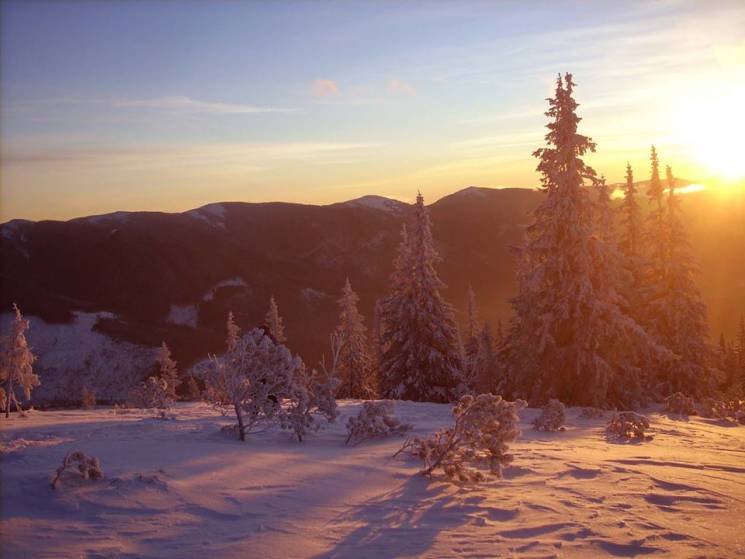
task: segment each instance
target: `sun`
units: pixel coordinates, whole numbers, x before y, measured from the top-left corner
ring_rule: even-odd
[[[677,124],[681,132],[681,139],[691,158],[708,169],[714,176],[728,180],[737,180],[745,178],[745,85],[733,87],[731,84],[686,96],[677,112]]]

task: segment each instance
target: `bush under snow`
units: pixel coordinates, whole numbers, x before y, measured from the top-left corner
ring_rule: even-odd
[[[240,439],[244,442],[247,435],[274,421],[283,429],[292,430],[300,441],[307,433],[319,428],[315,414],[321,414],[329,421],[333,421],[338,413],[333,393],[336,380],[330,374],[325,380],[314,370],[309,375],[300,358],[292,355],[287,347],[275,341],[261,329],[255,328],[242,337],[238,337],[237,327],[233,325],[234,331],[229,333],[227,352],[219,357],[212,356],[206,372],[206,398],[225,414],[235,413],[238,424],[237,430]]]
[[[477,396],[467,395],[462,397],[453,411],[455,425],[451,428],[440,430],[428,439],[415,438],[407,440],[403,446],[396,454],[404,452],[421,459],[424,467],[421,473],[429,477],[435,469],[440,468],[451,481],[483,481],[486,477],[483,471],[472,466],[486,465],[488,472],[501,478],[503,467],[509,464],[514,457],[508,453],[508,445],[520,435],[518,412],[527,405],[521,400],[510,402],[503,400],[501,396],[489,394],[482,394]]]
[[[697,411],[696,405],[694,399],[680,392],[676,392],[665,398],[665,410],[670,413],[682,415],[695,415]]]
[[[369,439],[389,436],[395,434],[402,434],[411,429],[411,425],[402,423],[393,413],[393,403],[389,401],[366,401],[357,415],[349,418],[347,422],[347,428],[348,436],[345,443],[354,445]]]
[[[51,488],[56,489],[62,478],[62,475],[69,469],[77,469],[83,479],[98,480],[104,477],[103,471],[97,457],[85,455],[82,451],[77,450],[68,452],[64,458],[61,466],[57,469],[54,477],[51,482]]]
[[[549,431],[556,431],[565,430],[563,426],[565,422],[565,407],[563,403],[557,399],[550,399],[548,403],[543,407],[540,415],[533,421],[533,425],[536,430]]]
[[[652,437],[645,434],[650,425],[650,421],[646,416],[630,411],[623,412],[615,412],[606,427],[606,435],[610,438],[614,438],[628,440],[651,440]]]

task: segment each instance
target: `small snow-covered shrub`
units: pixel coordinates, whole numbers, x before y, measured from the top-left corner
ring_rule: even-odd
[[[281,428],[293,431],[300,441],[309,432],[318,428],[316,413],[325,416],[328,421],[333,421],[337,414],[333,391],[335,378],[321,379],[315,372],[309,375],[299,357],[292,355],[287,347],[275,341],[261,329],[255,328],[241,338],[229,339],[227,352],[220,357],[212,357],[205,376],[207,400],[226,415],[234,412],[237,419],[239,438],[245,442],[245,436],[267,423],[276,422]]]
[[[745,424],[745,401],[735,400],[724,401],[711,398],[706,398],[699,403],[697,407],[699,415],[706,418],[721,419],[725,419],[734,421]]]
[[[56,489],[62,478],[62,474],[68,470],[77,467],[77,470],[83,479],[98,480],[104,477],[103,471],[97,457],[85,455],[82,451],[77,450],[68,452],[64,458],[61,466],[57,469],[54,477],[51,482],[51,488]]]
[[[411,425],[402,423],[394,414],[393,403],[389,401],[365,401],[357,415],[348,418],[346,426],[348,434],[345,444],[355,445],[365,440],[380,437],[385,437],[395,434],[402,434],[411,429]]]
[[[587,419],[597,419],[605,417],[605,410],[600,408],[590,407],[584,407],[580,413],[580,418]]]
[[[165,410],[171,407],[173,402],[169,396],[168,385],[167,380],[151,376],[143,383],[129,392],[127,403],[128,406],[136,408]]]
[[[720,419],[726,419],[729,415],[729,406],[723,401],[712,398],[706,398],[697,404],[697,411],[700,416],[707,418]]]
[[[606,427],[606,434],[609,438],[613,438],[629,440],[651,440],[651,436],[646,435],[646,431],[650,426],[650,421],[646,416],[630,411],[623,412],[615,412]]]
[[[483,481],[486,477],[483,471],[472,466],[479,465],[486,465],[488,472],[501,478],[503,467],[509,464],[514,457],[508,453],[508,445],[520,435],[518,412],[527,404],[521,400],[510,402],[503,400],[500,395],[482,394],[477,396],[466,395],[461,398],[453,411],[455,425],[451,428],[440,430],[427,439],[414,438],[407,440],[397,453],[403,452],[422,459],[424,468],[420,473],[429,477],[436,468],[440,468],[451,481]]]
[[[533,425],[536,430],[549,431],[561,431],[565,430],[563,426],[565,422],[565,407],[563,403],[557,399],[550,399],[548,403],[543,407],[540,415],[533,421]]]
[[[83,386],[81,394],[81,401],[83,409],[93,409],[96,405],[96,399],[95,392]]]
[[[695,415],[697,412],[694,399],[680,392],[676,392],[665,398],[665,410],[670,413],[684,415]]]

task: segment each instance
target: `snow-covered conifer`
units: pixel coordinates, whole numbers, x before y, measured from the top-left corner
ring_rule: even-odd
[[[177,400],[177,396],[176,389],[181,383],[175,361],[171,358],[171,352],[166,343],[163,341],[156,358],[159,368],[160,378],[164,380],[166,384],[166,392],[168,399],[173,401]]]
[[[479,314],[475,294],[472,287],[469,285],[467,293],[467,317],[464,346],[464,361],[465,383],[470,390],[474,389],[478,381],[479,372],[478,363],[480,348],[480,341]]]
[[[369,354],[366,330],[363,317],[358,310],[357,305],[359,298],[352,288],[348,277],[338,301],[340,308],[339,323],[336,330],[340,345],[336,373],[340,381],[340,385],[336,394],[338,398],[345,398],[368,399],[375,396],[371,380],[372,361]]]
[[[693,277],[697,269],[690,252],[690,244],[681,216],[679,199],[675,192],[675,180],[669,166],[667,170],[668,193],[664,214],[660,254],[653,253],[653,269],[657,271],[654,282],[645,299],[645,325],[650,334],[660,343],[676,354],[677,358],[661,369],[660,381],[667,385],[667,392],[680,391],[690,395],[704,396],[711,392],[712,373],[710,369],[711,351],[708,344],[708,326],[706,318],[706,307]]]
[[[475,380],[474,389],[476,393],[487,393],[496,391],[498,365],[496,348],[499,347],[491,333],[490,325],[485,321],[482,326],[478,339],[478,351],[475,362]]]
[[[30,324],[28,320],[24,319],[17,305],[13,303],[13,310],[15,314],[9,333],[0,340],[0,380],[4,385],[5,413],[8,418],[13,404],[20,410],[20,405],[17,398],[16,391],[20,389],[23,393],[24,399],[29,401],[33,388],[41,384],[39,378],[33,371],[33,363],[37,357],[31,352],[24,333],[29,329]]]
[[[232,348],[236,344],[240,337],[240,329],[235,322],[233,313],[229,310],[227,321],[227,330],[226,345],[228,349]]]
[[[402,434],[411,429],[411,425],[402,423],[394,414],[393,401],[366,401],[356,416],[349,416],[346,427],[348,435],[345,444],[355,445],[365,440],[389,436],[395,434]]]
[[[431,475],[435,469],[440,468],[451,481],[483,481],[486,476],[482,471],[473,466],[485,465],[488,472],[501,478],[504,467],[511,463],[513,456],[508,453],[509,446],[520,434],[518,412],[525,407],[525,401],[507,402],[497,395],[482,394],[478,396],[466,395],[461,398],[453,411],[456,423],[452,428],[442,429],[427,439],[414,438],[408,440],[396,454],[403,452],[419,458],[423,461],[424,468],[420,473],[427,476]]]
[[[596,233],[597,204],[590,195],[584,181],[596,184],[596,172],[583,161],[582,156],[596,148],[594,142],[576,131],[580,119],[576,113],[577,104],[573,98],[574,83],[570,74],[558,79],[554,98],[549,100],[547,146],[533,153],[539,159],[538,170],[542,176],[542,188],[547,196],[534,213],[534,222],[528,227],[526,243],[521,250],[517,274],[519,290],[512,302],[514,313],[500,359],[505,378],[501,389],[519,396],[527,396],[532,403],[543,404],[553,397],[574,405],[632,405],[643,396],[641,381],[643,367],[662,351],[637,323],[623,311],[623,300],[618,291],[619,263],[615,246]]]
[[[287,341],[285,334],[283,321],[279,313],[277,304],[273,295],[272,297],[271,295],[269,307],[265,319],[266,326],[276,342],[281,344]]]
[[[637,188],[634,182],[633,171],[631,165],[627,161],[626,176],[626,180],[623,191],[623,201],[621,207],[621,221],[622,227],[620,235],[620,246],[626,258],[637,262],[641,255],[641,236],[642,232],[641,215],[640,207],[636,198],[637,192]]]
[[[445,402],[452,399],[462,379],[463,370],[462,349],[452,307],[441,297],[440,290],[444,287],[435,270],[435,265],[440,259],[433,242],[429,214],[419,193],[409,228],[403,230],[401,242],[391,278],[392,292],[382,303],[381,310],[383,347],[381,358],[381,374],[384,394],[387,398]]]

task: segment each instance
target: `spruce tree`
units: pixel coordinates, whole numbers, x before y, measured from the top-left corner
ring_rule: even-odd
[[[29,348],[25,334],[31,325],[22,315],[17,305],[13,304],[13,309],[15,316],[11,326],[11,331],[0,340],[0,379],[4,384],[4,399],[6,419],[9,416],[13,403],[18,411],[20,407],[16,394],[17,389],[22,389],[25,400],[30,400],[32,389],[41,384],[39,378],[33,371],[32,365],[36,358]]]
[[[166,382],[166,394],[169,399],[175,401],[177,397],[176,389],[181,383],[175,361],[171,358],[171,352],[166,343],[163,341],[156,358],[159,368],[160,378]]]
[[[359,298],[352,288],[348,277],[338,303],[340,307],[339,324],[336,330],[339,341],[339,352],[336,368],[336,372],[341,382],[336,393],[337,398],[370,399],[375,396],[371,380],[372,361],[369,354],[368,344],[364,319],[357,307]]]
[[[661,371],[661,380],[667,387],[667,391],[679,391],[692,395],[702,396],[711,392],[711,373],[709,369],[711,354],[708,342],[708,328],[706,318],[706,308],[694,278],[697,269],[690,252],[690,243],[682,221],[679,198],[675,191],[675,180],[669,165],[667,171],[668,194],[663,215],[662,243],[659,266],[659,284],[652,299],[645,302],[648,332],[660,343],[676,354],[677,358]]]
[[[266,326],[276,343],[284,344],[287,340],[284,331],[283,321],[279,314],[278,307],[276,302],[274,296],[271,296],[270,303],[265,319]]]
[[[627,161],[626,176],[626,180],[623,192],[623,201],[621,207],[621,221],[622,227],[619,244],[625,257],[629,260],[634,262],[638,261],[641,255],[641,214],[640,207],[636,199],[637,192],[637,188],[634,182],[633,171],[631,165]]]
[[[553,397],[573,405],[632,405],[641,398],[641,370],[658,352],[658,348],[635,321],[623,312],[615,284],[618,260],[608,242],[596,233],[599,208],[584,183],[597,184],[596,172],[583,161],[583,155],[596,149],[593,140],[578,133],[577,104],[573,97],[574,82],[570,73],[563,78],[559,76],[554,97],[549,100],[546,146],[533,152],[539,160],[537,170],[542,174],[542,189],[547,195],[534,213],[533,223],[528,227],[526,241],[521,250],[517,274],[519,293],[512,301],[514,313],[501,355],[504,366],[504,385],[499,388],[530,400],[534,404],[543,404]]]
[[[464,365],[466,376],[465,381],[469,388],[474,388],[478,374],[478,366],[477,361],[480,343],[479,338],[480,330],[479,325],[478,310],[474,292],[470,284],[467,293],[467,317],[464,348]]]
[[[232,349],[238,341],[240,337],[240,329],[235,322],[233,313],[229,310],[227,321],[226,330],[227,328],[226,345],[229,351]]]
[[[381,304],[381,334],[383,345],[381,356],[381,379],[385,396],[394,399],[445,402],[455,399],[457,388],[462,379],[463,362],[461,345],[452,307],[442,298],[440,291],[444,286],[434,268],[440,258],[433,244],[429,214],[424,205],[423,197],[419,193],[410,221],[410,227],[402,230],[402,237],[391,278],[392,292]]]
[[[481,328],[478,340],[478,351],[475,362],[475,375],[474,390],[476,394],[487,393],[494,393],[496,389],[497,371],[497,357],[495,340],[491,332],[488,322],[484,322]]]

